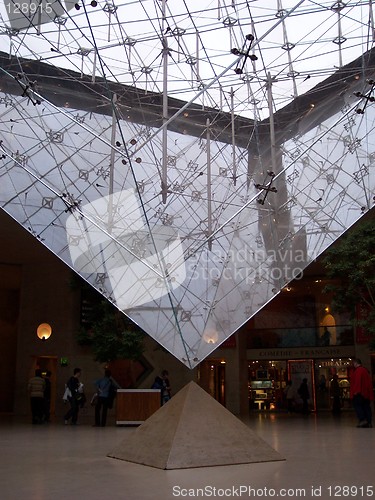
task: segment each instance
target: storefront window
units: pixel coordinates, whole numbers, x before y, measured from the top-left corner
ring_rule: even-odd
[[[286,361],[271,361],[250,361],[248,367],[249,408],[255,410],[278,410],[283,408],[283,389],[286,384]]]
[[[335,385],[337,381],[339,394],[339,409],[351,408],[350,399],[350,378],[352,367],[352,358],[338,358],[336,359],[309,359],[248,361],[248,394],[250,410],[278,410],[285,411],[289,409],[285,390],[287,383],[291,383],[293,398],[293,411],[302,411],[302,402],[298,394],[298,388],[306,377],[310,395],[309,404],[309,411],[329,410],[334,411],[335,400]]]
[[[317,409],[327,409],[332,410],[334,402],[334,379],[337,378],[338,388],[339,386],[340,409],[349,408],[350,406],[350,376],[352,368],[352,363],[351,358],[342,358],[338,359],[323,359],[315,361],[316,398],[317,404]]]

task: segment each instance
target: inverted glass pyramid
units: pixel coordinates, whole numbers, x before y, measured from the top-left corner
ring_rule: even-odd
[[[370,50],[373,29],[371,3],[282,2],[250,2],[203,2],[199,12],[189,11],[184,2],[158,1],[80,4],[41,1],[37,10],[31,0],[25,8],[4,2],[0,60],[0,109],[1,115],[0,204],[3,209],[187,366],[193,368],[278,293],[291,280],[302,275],[305,268],[374,204],[375,163],[373,87],[375,57]],[[310,33],[299,33],[298,24],[309,19]],[[288,37],[287,23],[293,25],[293,44]]]

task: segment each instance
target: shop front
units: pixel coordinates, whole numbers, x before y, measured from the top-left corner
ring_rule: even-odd
[[[351,361],[354,356],[353,347],[348,346],[328,347],[322,348],[309,348],[283,349],[276,350],[272,349],[252,349],[247,351],[248,367],[248,394],[250,411],[286,411],[288,407],[285,388],[290,384],[293,403],[293,407],[297,412],[302,410],[302,401],[298,391],[303,380],[307,378],[307,384],[310,396],[309,401],[309,411],[333,410],[336,383],[338,384],[340,409],[350,408],[350,374],[352,367]]]
[[[350,382],[351,372],[353,368],[351,358],[335,358],[330,359],[321,359],[315,360],[316,399],[317,405],[317,409],[325,409],[334,410],[334,403],[336,391],[337,391],[339,400],[340,410],[348,408],[351,408],[350,397]],[[338,387],[336,388],[336,383]]]
[[[263,360],[265,361],[251,360],[248,364],[248,388],[249,406],[250,410],[276,410],[282,408],[283,394],[283,389],[285,385],[287,366],[286,361]]]

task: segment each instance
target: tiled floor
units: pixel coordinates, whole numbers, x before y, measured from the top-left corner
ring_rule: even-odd
[[[76,427],[53,423],[42,426],[32,426],[28,421],[9,417],[0,417],[0,500],[149,500],[167,500],[177,498],[268,498],[277,496],[287,498],[367,498],[375,494],[375,429],[356,429],[356,420],[352,412],[346,412],[339,418],[334,418],[330,413],[307,416],[279,414],[253,414],[245,422],[261,437],[285,457],[286,461],[276,462],[182,470],[166,471],[113,459],[106,456],[117,444],[133,432],[134,428],[110,426],[103,428],[92,428],[90,422],[81,420],[81,425]]]

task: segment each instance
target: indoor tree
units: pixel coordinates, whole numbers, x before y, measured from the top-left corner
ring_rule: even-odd
[[[90,345],[96,361],[104,363],[120,359],[136,360],[140,359],[144,351],[144,343],[145,335],[144,331],[98,292],[76,275],[73,279],[73,286],[80,288],[82,296],[82,304],[84,304],[84,311],[82,315],[82,325],[80,330],[77,335],[77,340],[80,345]]]
[[[371,336],[371,347],[375,347],[375,224],[372,218],[360,221],[343,235],[336,244],[326,251],[323,261],[327,278],[335,281],[326,287],[326,291],[333,294],[332,308],[338,312],[347,311],[351,313],[354,326],[361,326]],[[358,318],[357,310],[363,311]]]

